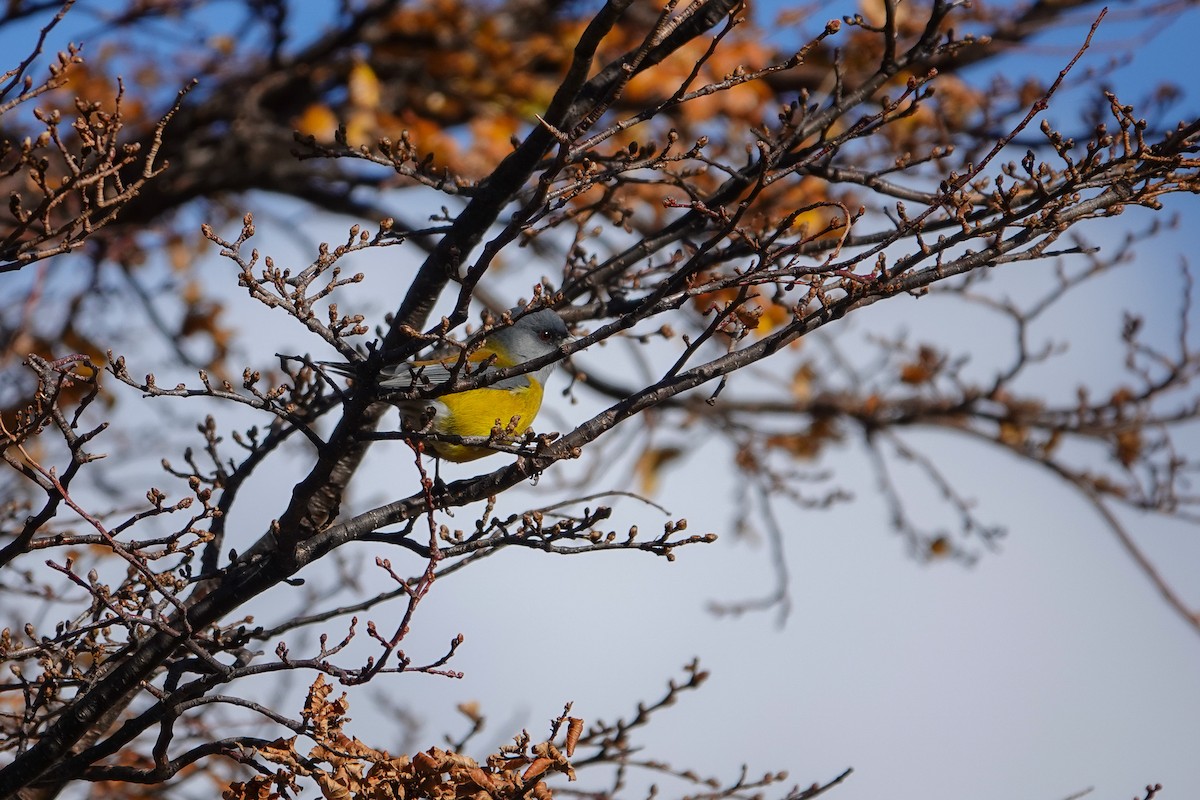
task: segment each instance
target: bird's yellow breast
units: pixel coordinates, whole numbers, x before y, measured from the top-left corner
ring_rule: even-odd
[[[489,436],[497,424],[504,430],[514,417],[518,418],[513,429],[516,435],[522,434],[529,428],[540,409],[543,396],[543,387],[537,380],[530,378],[527,386],[508,389],[483,388],[445,395],[439,398],[441,406],[431,425],[433,432],[462,436]],[[431,442],[431,446],[440,457],[456,462],[473,460],[496,452],[490,449],[443,442]]]

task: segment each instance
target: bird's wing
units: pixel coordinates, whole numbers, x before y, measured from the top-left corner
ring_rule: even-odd
[[[410,362],[386,367],[381,371],[379,384],[382,388],[395,389],[409,389],[415,387],[429,388],[439,386],[460,377],[471,377],[490,374],[499,368],[494,365],[468,372],[466,366],[459,368],[455,360]],[[492,389],[513,389],[524,388],[530,385],[528,375],[518,375],[501,380],[486,387]]]

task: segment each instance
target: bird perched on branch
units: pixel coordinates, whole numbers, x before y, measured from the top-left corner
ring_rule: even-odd
[[[519,436],[527,430],[540,410],[546,381],[557,365],[554,361],[535,371],[502,379],[486,386],[441,395],[434,398],[393,401],[399,408],[406,424],[432,433],[468,437],[488,437],[497,426]],[[498,370],[519,365],[554,352],[570,337],[566,324],[554,310],[543,309],[518,317],[519,308],[510,312],[516,320],[510,325],[490,332],[466,358],[466,364],[459,368],[459,355],[386,366],[380,371],[378,385],[383,390],[404,390],[416,387],[431,388],[465,377],[485,376]],[[452,462],[470,461],[497,452],[488,448],[434,440],[428,444],[437,456]],[[348,364],[322,363],[342,375],[355,376],[354,367]]]

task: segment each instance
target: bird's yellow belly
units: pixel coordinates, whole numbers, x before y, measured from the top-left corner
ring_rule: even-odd
[[[517,389],[497,389],[487,388],[446,395],[439,399],[441,404],[431,426],[434,432],[463,436],[490,436],[497,425],[502,429],[507,429],[513,419],[517,418],[511,430],[517,436],[527,431],[540,409],[543,393],[541,384],[531,378],[529,387]],[[444,442],[430,442],[431,446],[438,456],[454,462],[464,462],[492,454],[494,450]]]

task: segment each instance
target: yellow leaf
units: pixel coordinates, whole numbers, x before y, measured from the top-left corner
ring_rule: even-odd
[[[381,100],[380,82],[374,71],[364,62],[359,61],[351,69],[347,83],[350,104],[357,108],[367,110],[375,110],[379,108]]]
[[[182,236],[172,234],[167,241],[166,250],[172,269],[177,272],[184,272],[191,264],[194,253]]]
[[[806,362],[793,374],[791,385],[791,393],[796,400],[801,403],[806,403],[811,399],[813,392],[812,386],[816,373],[811,364]]]
[[[661,469],[680,457],[683,451],[677,448],[667,448],[653,448],[645,450],[638,459],[635,465],[635,472],[639,478],[640,490],[643,494],[651,495],[655,493],[658,487]]]
[[[456,707],[458,711],[468,718],[472,723],[479,723],[483,718],[480,707],[480,704],[476,701],[467,701],[458,704]]]
[[[217,35],[212,37],[208,41],[208,47],[223,55],[232,55],[235,51],[239,41],[232,36],[226,35]]]
[[[1001,422],[998,437],[998,441],[1010,447],[1017,448],[1023,448],[1027,441],[1029,434],[1029,428],[1025,425],[1020,424],[1012,421],[1008,420]]]
[[[370,144],[378,135],[378,127],[376,123],[376,115],[368,111],[355,109],[351,111],[345,124],[346,132],[346,138],[349,144],[356,147]]]

